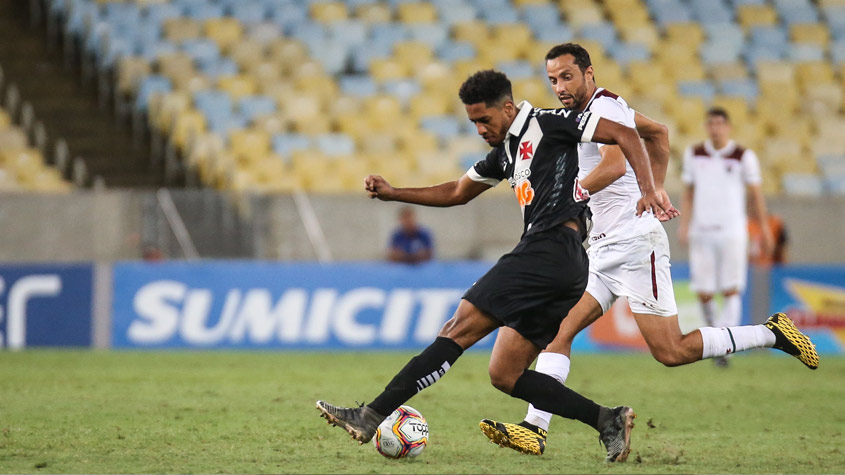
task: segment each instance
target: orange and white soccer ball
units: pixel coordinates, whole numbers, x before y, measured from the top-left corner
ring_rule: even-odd
[[[415,457],[421,454],[427,445],[429,433],[427,422],[420,412],[409,406],[403,404],[380,424],[373,439],[373,444],[379,452],[386,457],[396,459],[407,457]]]

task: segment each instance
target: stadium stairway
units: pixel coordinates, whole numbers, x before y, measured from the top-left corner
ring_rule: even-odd
[[[93,86],[83,87],[79,74],[65,66],[59,51],[49,51],[43,28],[30,27],[28,2],[17,0],[0,0],[0,59],[9,83],[16,83],[23,99],[31,103],[37,116],[45,125],[51,145],[58,138],[65,138],[72,157],[82,157],[87,168],[89,185],[94,177],[101,176],[108,187],[149,188],[163,186],[163,173],[151,166],[149,144],[133,142],[129,128],[118,124],[108,109],[99,105]]]

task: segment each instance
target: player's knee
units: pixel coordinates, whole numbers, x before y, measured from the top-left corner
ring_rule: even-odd
[[[653,348],[652,351],[653,357],[659,362],[665,366],[670,367],[675,367],[689,363],[688,358],[680,347],[676,346],[671,347]]]
[[[509,372],[494,368],[489,368],[489,373],[491,384],[497,389],[507,394],[511,394],[517,378],[515,377]]]

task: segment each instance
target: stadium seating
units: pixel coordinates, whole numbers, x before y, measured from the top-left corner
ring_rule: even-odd
[[[103,70],[114,72],[116,90],[210,186],[257,191],[301,189],[336,191],[358,188],[363,173],[377,172],[404,183],[456,178],[486,147],[468,124],[455,92],[463,77],[480,68],[495,67],[510,74],[516,94],[548,108],[558,105],[544,80],[541,57],[552,44],[579,41],[591,50],[599,83],[627,97],[630,104],[669,125],[676,172],[683,147],[703,137],[702,114],[708,105],[721,104],[733,114],[738,140],[757,150],[771,179],[767,191],[806,194],[821,192],[841,193],[842,166],[828,164],[845,158],[845,134],[831,129],[845,118],[845,5],[838,1],[782,0],[495,0],[418,1],[166,0],[51,0],[51,11],[64,12],[66,34],[78,37]]]
[[[13,124],[11,115],[4,108],[0,107],[0,191],[32,191],[57,193],[70,191],[72,187],[70,183],[63,179],[58,169],[47,165],[41,150],[32,146],[26,132],[20,127]]]

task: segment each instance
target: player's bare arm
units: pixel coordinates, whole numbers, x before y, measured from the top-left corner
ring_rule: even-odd
[[[623,154],[631,165],[637,179],[642,196],[637,205],[637,216],[641,215],[645,211],[649,211],[656,215],[661,212],[666,213],[667,209],[662,196],[658,195],[654,182],[650,165],[647,155],[639,136],[635,130],[604,118],[600,118],[593,134],[593,141],[603,143],[619,145]]]
[[[680,211],[672,205],[669,197],[664,188],[664,183],[670,156],[668,129],[666,125],[649,118],[636,111],[635,116],[635,124],[638,132],[643,140],[648,155],[657,192],[662,195],[669,209],[666,213],[656,216],[662,221],[667,221],[680,215]]]
[[[768,222],[768,214],[761,187],[758,185],[747,185],[748,198],[750,202],[750,207],[752,218],[758,221],[759,228],[761,231],[761,240],[762,252],[766,255],[770,254],[774,248],[774,240]]]
[[[473,199],[491,187],[486,184],[474,181],[465,175],[458,180],[428,187],[418,188],[394,188],[382,177],[378,175],[369,175],[365,180],[365,188],[370,198],[377,198],[383,201],[397,201],[435,207],[447,207],[465,204]]]
[[[599,150],[602,158],[598,164],[583,180],[579,180],[580,186],[588,191],[591,195],[605,188],[626,174],[626,160],[618,145],[606,145]]]

